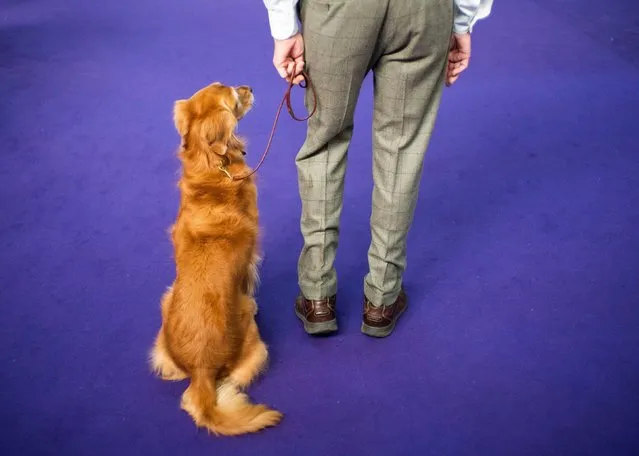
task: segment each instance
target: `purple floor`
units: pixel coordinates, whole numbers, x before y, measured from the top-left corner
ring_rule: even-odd
[[[272,49],[265,10],[259,0],[115,1],[3,0],[0,6],[0,120],[1,180],[0,347],[0,455],[300,455],[621,456],[639,454],[639,5],[633,1],[496,0],[494,16],[477,25],[472,66],[455,88],[447,90],[426,165],[421,196],[411,237],[406,286],[413,304],[391,339],[373,341],[359,334],[362,282],[366,269],[371,183],[371,85],[368,79],[359,105],[351,150],[339,256],[341,333],[333,338],[315,339],[304,336],[292,311],[300,237],[294,156],[304,137],[304,127],[283,116],[272,153],[260,173],[260,203],[265,245],[259,323],[273,355],[270,371],[251,391],[251,396],[286,413],[282,426],[254,436],[222,440],[197,431],[178,403],[185,385],[159,382],[147,370],[146,355],[159,324],[159,297],[174,275],[167,229],[176,214],[177,137],[171,119],[172,102],[215,80],[253,85],[259,102],[240,128],[250,141],[249,162],[257,163],[284,87],[271,66]]]

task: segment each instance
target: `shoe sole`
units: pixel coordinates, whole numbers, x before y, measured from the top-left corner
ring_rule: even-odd
[[[296,309],[295,312],[296,316],[302,321],[304,328],[305,332],[310,335],[320,335],[333,333],[338,330],[337,321],[336,319],[331,320],[326,322],[310,322],[303,317]]]
[[[361,331],[362,333],[368,336],[376,338],[383,338],[387,337],[392,333],[396,326],[397,322],[406,310],[408,306],[408,303],[404,308],[388,326],[382,327],[374,327],[362,322]]]

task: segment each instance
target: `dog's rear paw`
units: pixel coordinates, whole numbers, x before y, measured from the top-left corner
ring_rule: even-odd
[[[158,375],[162,379],[168,381],[178,381],[185,380],[189,376],[181,370],[177,369],[178,370],[170,371],[165,370],[161,371],[156,371],[156,375]]]
[[[263,413],[260,417],[264,427],[270,427],[274,426],[278,424],[282,421],[284,415],[280,412],[275,410],[270,409]]]
[[[186,379],[188,375],[178,367],[168,355],[156,345],[152,351],[150,362],[152,370],[157,376],[164,380],[171,381],[178,381]]]

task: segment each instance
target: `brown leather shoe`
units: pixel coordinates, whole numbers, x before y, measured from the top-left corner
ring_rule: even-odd
[[[407,296],[402,288],[398,297],[394,303],[386,306],[376,307],[365,297],[364,304],[363,321],[361,331],[365,334],[374,337],[386,337],[390,335],[394,329],[397,321],[407,308]]]
[[[314,335],[325,334],[334,332],[338,329],[335,309],[336,303],[336,296],[320,300],[309,300],[301,296],[296,299],[295,310],[296,314],[303,323],[305,331],[309,334]]]

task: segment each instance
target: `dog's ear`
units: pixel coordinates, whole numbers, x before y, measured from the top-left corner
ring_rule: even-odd
[[[230,111],[224,110],[220,110],[211,114],[201,125],[201,134],[202,138],[208,145],[211,151],[218,155],[225,155],[227,151],[230,142],[233,136],[237,121],[235,117]]]
[[[173,112],[173,118],[176,130],[183,139],[188,133],[191,115],[189,111],[188,100],[179,100],[175,102]]]

